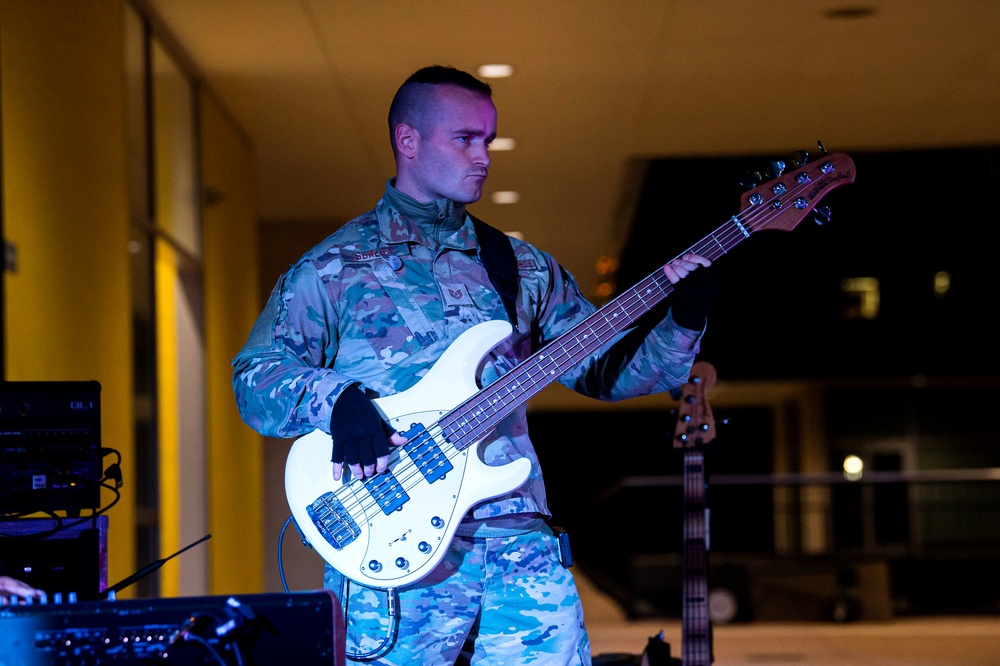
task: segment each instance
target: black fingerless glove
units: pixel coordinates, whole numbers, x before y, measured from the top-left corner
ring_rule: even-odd
[[[700,266],[674,285],[672,305],[672,315],[676,323],[685,328],[693,330],[700,330],[704,327],[707,315],[717,290],[717,275],[714,266]]]
[[[332,462],[339,463],[369,465],[375,465],[377,457],[389,455],[388,439],[394,431],[383,419],[371,401],[367,398],[359,385],[353,385],[343,391],[336,401],[331,414],[330,430],[333,441]]]

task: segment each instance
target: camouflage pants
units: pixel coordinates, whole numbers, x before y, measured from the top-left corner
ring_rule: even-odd
[[[486,538],[456,537],[446,555],[433,572],[415,584],[399,589],[398,635],[390,651],[378,650],[392,633],[386,590],[366,587],[348,580],[347,599],[342,598],[344,577],[327,565],[324,585],[338,596],[347,614],[347,656],[350,660],[376,653],[380,659],[370,662],[384,666],[401,666],[450,664],[571,666],[591,664],[590,646],[583,620],[583,609],[572,574],[560,563],[557,540],[548,529],[517,536]]]

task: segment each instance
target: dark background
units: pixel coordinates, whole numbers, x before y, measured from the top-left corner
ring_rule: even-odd
[[[850,153],[857,170],[856,182],[828,191],[821,203],[832,207],[832,220],[819,226],[808,217],[790,232],[764,231],[753,235],[715,263],[720,285],[699,356],[715,365],[720,381],[739,382],[752,392],[755,380],[794,380],[821,387],[830,470],[836,470],[857,441],[908,441],[918,469],[1000,468],[1000,436],[991,415],[1000,396],[1000,356],[994,349],[993,251],[1000,232],[992,195],[1000,168],[996,148],[881,153]],[[679,613],[680,597],[670,587],[679,581],[683,537],[682,449],[672,448],[675,414],[628,408],[593,412],[531,412],[530,427],[545,474],[554,521],[570,530],[576,560],[593,579],[635,615],[651,604],[658,612]],[[912,495],[903,483],[874,486],[876,552],[865,551],[857,514],[865,508],[860,485],[833,485],[830,522],[831,548],[822,565],[831,577],[850,584],[854,564],[874,560],[886,563],[896,613],[995,612],[1000,606],[1000,586],[988,583],[1000,560],[1000,509],[1000,484],[991,481],[959,484],[925,484]],[[742,571],[726,584],[748,599],[752,585],[742,563],[781,560],[786,567],[802,566],[774,553],[775,513],[773,485],[711,485],[712,475],[767,475],[773,472],[774,413],[767,407],[715,409],[719,436],[705,449],[714,580]],[[696,243],[740,210],[743,175],[791,155],[657,161],[650,163],[633,229],[622,255],[617,284],[627,288]],[[875,320],[855,317],[858,301],[841,289],[841,280],[852,277],[877,278],[881,303]],[[914,515],[917,521],[962,524],[954,533],[928,530],[917,543],[908,530]],[[874,455],[868,470],[903,470],[901,455],[891,451]],[[673,481],[660,487],[621,488],[624,477],[666,475]],[[942,297],[933,294],[933,277],[938,271],[950,273],[952,288]],[[646,555],[658,556],[670,565],[643,573],[636,564]],[[792,580],[790,567],[775,580]]]
[[[821,227],[808,218],[790,232],[762,231],[716,262],[720,285],[703,346],[724,379],[903,376],[917,374],[995,375],[1000,367],[1000,354],[993,352],[995,247],[1000,236],[1000,218],[994,205],[1000,166],[997,148],[850,154],[858,170],[855,182],[829,191],[821,203],[832,207],[832,220]],[[631,235],[622,254],[618,283],[626,288],[689,247],[738,212],[744,188],[738,182],[747,171],[762,172],[771,160],[792,156],[774,155],[719,159],[705,158],[651,162]],[[875,277],[880,281],[881,309],[877,320],[844,319],[843,310],[852,303],[841,290],[842,278]],[[932,280],[938,270],[950,273],[952,287],[946,298],[934,298]]]

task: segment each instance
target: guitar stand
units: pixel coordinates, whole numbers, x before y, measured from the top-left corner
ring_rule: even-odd
[[[671,656],[670,644],[663,640],[662,631],[658,636],[649,638],[644,652],[639,655],[614,653],[598,655],[593,658],[592,666],[681,666],[681,660]]]

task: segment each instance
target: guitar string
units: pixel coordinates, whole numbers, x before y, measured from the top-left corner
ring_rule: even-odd
[[[741,220],[739,213],[731,218],[714,232],[699,242],[706,245],[705,249],[697,250],[698,244],[692,247],[692,251],[703,256],[708,256],[714,260],[726,253],[739,242],[746,238],[748,233],[752,233],[760,218],[776,218],[783,214],[786,209],[784,207],[776,209],[764,204],[770,202],[764,202],[754,208],[750,208],[745,220]],[[663,293],[662,297],[656,299],[651,306],[630,310],[629,308],[637,304],[635,298],[644,306],[642,293],[634,287],[623,294],[623,297],[617,305],[630,316],[634,312],[647,310],[662,300],[672,291],[673,285],[669,284],[662,284],[666,277],[658,270],[652,275],[641,282],[636,287],[641,287],[646,281],[655,283],[646,289],[646,294],[650,293],[653,287],[658,287]],[[420,460],[421,456],[414,460],[407,456],[412,464],[397,465],[395,472],[398,484],[404,491],[411,489],[424,478],[416,462]],[[598,321],[598,328],[594,329],[597,333],[599,344],[583,347],[584,354],[577,355],[570,355],[567,365],[572,365],[591,353],[603,344],[602,338],[609,330],[614,331],[616,322],[612,322],[605,317],[595,317]],[[475,403],[479,408],[472,416],[477,417],[483,413],[483,402],[488,410],[491,404],[495,405],[497,400],[495,396],[496,391],[488,391],[488,387],[471,398],[465,403]],[[364,496],[359,498],[352,490],[351,497],[356,499],[357,503],[364,515],[368,516],[368,511],[379,504],[378,498],[369,490],[369,495],[373,501],[366,506]],[[468,421],[463,422],[464,433],[460,427],[456,432],[459,442],[466,443],[466,437],[470,434],[474,435],[489,428],[468,428]],[[806,182],[798,183],[786,193],[776,194],[775,198],[787,195],[789,199],[813,183],[811,178]],[[458,442],[452,442],[456,452],[450,455],[445,454],[447,459],[451,460],[467,447],[459,446]],[[541,363],[546,356],[539,355],[536,364],[530,364],[531,358],[527,359],[525,363],[517,367],[525,367],[525,371],[519,374],[526,374],[527,366]],[[447,415],[438,421],[436,425],[441,423],[447,419],[449,415],[458,412],[465,413],[469,410],[456,407]],[[581,338],[570,335],[575,329],[571,329],[564,337],[582,346]],[[495,412],[486,416],[487,427],[493,427],[489,425],[500,412]],[[425,430],[417,435],[416,439],[420,440],[422,434],[427,433],[435,443],[438,439]],[[551,349],[547,355],[551,357],[561,351],[566,352],[557,346],[554,353]],[[750,228],[750,232],[745,233],[736,222],[743,222],[742,226]],[[359,516],[354,508],[348,511],[356,520]],[[589,317],[580,324],[587,324],[593,318]],[[512,380],[506,380],[503,385],[510,385]],[[398,472],[403,472],[407,474],[401,478]],[[719,229],[727,229],[720,236]],[[416,477],[417,479],[412,485],[408,483]],[[494,420],[500,421],[506,414]],[[518,391],[523,398],[523,392]],[[346,509],[348,503],[343,503]],[[442,429],[441,434],[446,435]],[[772,188],[776,183],[771,183]],[[612,317],[617,317],[617,312]],[[804,173],[807,169],[798,173]],[[727,242],[733,245],[727,246]],[[495,386],[500,382],[494,382]],[[508,393],[514,390],[510,388]],[[717,243],[719,248],[714,247]],[[477,425],[474,421],[473,426]]]
[[[713,261],[729,251],[756,229],[761,217],[766,221],[781,216],[787,209],[783,207],[776,209],[767,205],[772,199],[745,211],[745,219],[741,219],[741,213],[735,215],[699,243],[706,245],[705,249],[699,250],[697,244],[690,250],[703,256],[709,256]],[[642,311],[650,309],[664,298],[672,291],[673,285],[669,284],[663,285],[663,281],[669,282],[661,270],[657,270],[653,275],[648,277],[631,289],[625,292],[617,305],[629,315],[637,311]],[[471,415],[475,418],[483,414],[484,408],[488,409],[491,404],[495,405],[497,400],[495,396],[497,390],[491,391],[487,387],[465,402],[448,413],[434,425],[442,424],[451,415],[459,412],[468,413],[469,409],[460,409],[466,404],[474,403],[480,408]],[[606,341],[601,341],[602,337],[609,331],[614,331],[616,322],[610,321],[606,317],[595,317],[598,321],[598,328],[592,329],[597,333],[598,343],[583,348],[584,353],[577,355],[570,355],[567,365],[571,366],[600,347]],[[412,460],[412,464],[402,464],[402,471],[398,463],[395,472],[399,486],[406,490],[411,489],[424,478],[416,462]],[[501,412],[495,412],[486,416],[487,428],[475,427],[478,423],[473,419],[474,423],[469,427],[468,421],[463,422],[462,427],[456,430],[459,442],[466,443],[467,436],[471,434],[475,440],[477,432],[488,431],[491,427],[490,422],[494,420],[499,421],[508,414],[495,418]],[[647,295],[653,287],[658,287],[664,294],[648,307],[642,307],[630,310],[629,308],[637,304],[635,298],[640,302],[640,306],[644,305],[642,295],[637,288],[650,281],[655,283],[646,289]],[[784,197],[791,198],[815,182],[811,178],[806,182],[798,183],[787,192],[782,194],[776,194],[774,198]],[[377,498],[369,492],[372,503],[365,504],[364,495],[358,499],[355,493],[351,491],[351,497],[357,499],[357,505],[361,505],[361,510],[367,517],[368,511],[379,504]],[[508,374],[512,374],[519,368],[524,368],[521,374],[526,374],[527,366],[540,364],[546,357],[539,352],[537,363],[531,364],[532,358],[526,359],[525,363],[520,364]],[[452,454],[445,454],[447,459],[451,460],[468,446],[459,446],[458,442],[452,442],[456,452]],[[570,334],[578,327],[573,328],[563,337],[582,345],[581,339]],[[427,433],[434,442],[440,441],[428,432],[429,427],[417,435],[416,439],[420,440],[422,434]],[[566,352],[557,346],[554,352],[549,349],[548,357],[552,356],[561,351]],[[742,226],[749,228],[749,232],[745,233],[736,222],[743,222]],[[583,328],[582,324],[588,324],[593,317],[589,317],[577,326]],[[358,515],[355,509],[351,509],[351,515],[357,519]],[[805,169],[789,175],[790,177],[809,170]],[[406,476],[400,478],[399,471],[406,472]],[[418,479],[411,485],[407,485],[414,477]],[[503,383],[508,386],[515,377]],[[441,434],[449,439],[442,428]],[[720,236],[719,229],[726,229]],[[521,391],[517,391],[521,397],[525,394]],[[769,184],[773,187],[777,180]],[[513,388],[508,389],[508,393],[513,392]],[[714,245],[718,245],[721,250],[717,249]],[[616,312],[612,317],[618,317]],[[731,246],[724,245],[732,242]],[[493,386],[501,382],[494,382]],[[417,461],[422,457],[418,456]],[[804,214],[808,213],[807,209]]]
[[[683,638],[682,647],[683,663],[688,664],[687,660],[709,655],[704,649],[707,614],[707,570],[704,492],[704,456],[698,453],[686,454],[684,484],[685,515],[684,532],[685,537],[684,554],[684,605],[682,611]],[[688,575],[695,566],[699,576],[694,580]],[[700,539],[700,548],[696,549],[692,541]],[[694,605],[693,599],[700,602]]]
[[[734,238],[745,238],[745,234],[737,228],[729,231],[717,238],[717,234],[712,234],[701,242],[705,243],[709,248],[701,251],[695,250],[704,255],[710,250],[714,250],[712,241],[718,242],[721,247],[722,242],[731,243]],[[756,221],[752,218],[759,217],[762,215],[767,216],[774,217],[781,214],[782,210],[771,209],[766,206],[760,206],[755,209],[751,209],[751,214],[746,218],[751,221],[743,226],[755,227]],[[663,285],[662,283],[665,279],[658,270],[655,276],[654,283],[658,280],[661,284],[654,284],[646,289],[647,295],[651,290],[653,286],[659,287],[662,291],[668,292],[672,287],[672,285]],[[788,194],[793,196],[799,193],[799,191],[811,183],[798,183]],[[626,295],[630,298],[634,296],[638,298],[641,302],[643,298],[641,290],[633,289]],[[571,339],[571,342],[576,342],[577,344],[581,344],[581,336],[566,335]],[[584,349],[588,354],[598,347],[600,345],[594,345],[593,347]],[[491,402],[489,396],[485,396],[488,390],[484,389],[483,394],[487,402]],[[557,347],[554,352],[550,351],[550,356],[563,350]],[[626,306],[630,304],[627,298],[621,301],[626,304]],[[528,365],[531,359],[529,359],[523,365]],[[729,250],[723,247],[723,253]],[[644,282],[652,281],[648,277]],[[644,283],[640,283],[637,287],[641,287]],[[724,226],[719,228],[724,228],[728,225],[722,225]],[[627,312],[628,312],[627,308],[622,308]],[[589,323],[589,319],[584,322],[585,323]],[[605,323],[612,323],[605,320]],[[729,220],[732,222],[733,218]],[[716,255],[716,257],[722,255]],[[612,316],[618,316],[616,314]],[[583,358],[581,356],[577,358]]]
[[[644,314],[665,298],[674,288],[660,268],[608,304],[613,307],[599,309],[561,336],[562,344],[555,342],[526,359],[503,377],[475,394],[416,435],[413,439],[420,440],[425,433],[451,461],[513,411],[503,402],[500,409],[479,417],[498,401],[497,395],[506,385],[508,395],[517,389],[519,405],[551,382],[539,383],[526,371],[541,365],[557,353],[567,354],[566,345],[574,342],[582,348],[576,353],[567,355],[562,364],[568,369],[607,342],[605,335],[623,330],[635,320],[634,313]],[[736,214],[688,250],[714,261],[728,252],[758,229],[762,222],[767,223],[787,213],[788,207],[772,208],[770,202],[790,200],[811,186],[817,186],[817,180],[811,178],[805,182],[798,182],[783,193]],[[379,502],[369,490],[368,497],[358,495],[355,489],[365,481],[355,479],[333,492],[353,519],[367,518],[370,510],[379,509]],[[407,454],[407,460],[400,463],[401,455],[393,472],[399,487],[406,492],[421,483],[425,478],[416,462],[433,453],[426,450],[413,460]],[[828,155],[826,159],[811,165],[820,167],[819,175],[825,176],[838,172],[836,165],[828,174],[822,171],[823,163],[834,163],[836,155]],[[460,425],[452,424],[454,434],[450,435],[444,430],[458,415],[471,413],[471,419],[465,419]],[[439,438],[429,433],[432,428],[438,431],[443,440],[452,444],[452,452],[442,450]],[[647,306],[642,293],[651,294],[655,288],[663,293]],[[526,392],[518,379],[522,374],[533,383],[530,394]],[[786,175],[786,181],[811,170],[807,166]],[[617,329],[618,310],[626,314],[624,325]],[[831,189],[840,183],[833,182],[820,185],[820,191]],[[589,331],[584,339],[573,335],[577,329]],[[351,509],[340,495],[344,493],[350,494]],[[593,333],[599,342],[583,343]],[[763,185],[774,187],[780,178]],[[809,213],[811,207],[802,210],[803,217]],[[546,377],[552,376],[555,370],[545,372]]]

